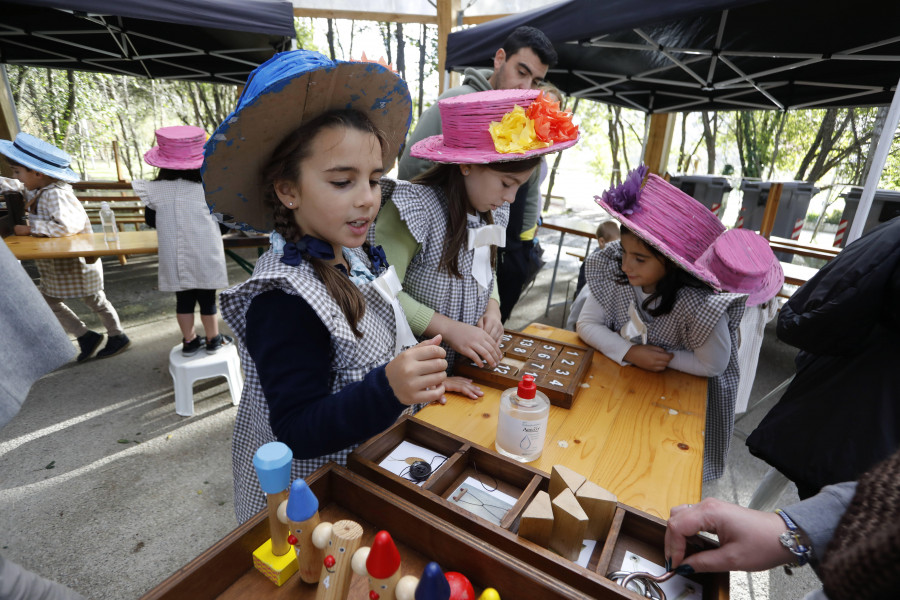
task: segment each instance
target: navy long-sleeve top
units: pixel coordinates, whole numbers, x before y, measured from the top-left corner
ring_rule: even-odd
[[[372,370],[361,380],[332,393],[330,376],[332,351],[329,331],[309,304],[300,297],[278,290],[261,293],[253,299],[247,313],[246,342],[249,353],[255,364],[270,411],[270,424],[277,439],[291,447],[295,458],[312,458],[338,451],[363,441],[385,430],[393,424],[405,407],[395,396],[389,384],[383,365]]]

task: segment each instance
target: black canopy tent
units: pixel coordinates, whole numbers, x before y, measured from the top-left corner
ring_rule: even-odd
[[[469,66],[489,66],[496,50],[515,27],[527,24],[539,28],[553,41],[560,59],[547,78],[568,94],[653,113],[706,110],[791,109],[891,105],[861,197],[857,214],[848,236],[848,243],[860,236],[900,117],[900,2],[857,0],[851,4],[827,0],[569,0],[453,33],[448,38],[447,69],[461,70]]]
[[[295,35],[292,3],[279,0],[116,0],[33,0],[18,2],[0,0],[0,63],[50,68],[83,70],[140,77],[243,84],[251,71],[278,51],[288,50]]]
[[[544,31],[556,47],[561,60],[547,78],[568,94],[654,113],[703,110],[780,109],[889,105],[900,73],[900,3],[877,0],[859,0],[849,5],[832,1],[790,0],[604,0],[571,0],[450,34],[448,41],[447,67],[458,71],[468,66],[490,65],[490,59],[513,27],[530,24]]]

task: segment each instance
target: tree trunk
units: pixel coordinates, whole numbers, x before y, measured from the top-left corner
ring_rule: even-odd
[[[391,22],[384,22],[379,25],[381,32],[386,54],[386,60],[388,64],[392,64],[391,37],[392,39],[391,30]],[[377,57],[369,57],[371,59]]]
[[[329,18],[327,21],[327,38],[331,60],[336,60],[335,47],[334,43],[335,39],[333,23],[333,19]]]
[[[780,144],[780,140],[787,118],[787,112],[782,110],[779,125],[775,138],[774,145],[768,172],[767,179],[771,181],[774,171],[775,164],[779,152]]]
[[[876,148],[878,141],[881,137],[887,117],[889,108],[885,106],[878,108],[872,130],[872,141],[866,154],[864,163],[857,180],[860,184],[864,183],[871,168]]]
[[[718,125],[717,112],[712,112],[713,118],[710,120],[710,111],[704,111],[700,114],[703,126],[703,138],[705,142],[707,154],[707,174],[711,175],[715,173],[716,148],[717,126]]]
[[[679,172],[686,173],[687,171],[687,158],[685,154],[686,136],[686,125],[688,113],[682,113],[681,133],[681,137],[679,151],[679,155],[676,168]]]
[[[67,91],[68,95],[61,121],[64,131],[60,133],[63,135],[63,142],[62,147],[65,151],[68,146],[69,136],[72,121],[75,111],[76,97],[77,91],[75,75],[73,70],[67,70]]]
[[[54,144],[59,144],[59,125],[56,111],[51,109],[49,117],[51,127],[50,138]],[[53,89],[53,69],[46,69],[47,89],[47,94],[50,99],[51,106],[55,106],[55,93]]]
[[[419,58],[418,98],[417,117],[421,116],[423,110],[424,98],[424,84],[426,55],[427,33],[427,25],[423,24],[421,26],[421,38]]]
[[[618,128],[618,114],[621,108],[611,105],[608,108],[608,115],[607,120],[610,149],[612,161],[612,167],[609,188],[613,187],[617,185],[621,182],[621,169],[619,159],[619,152],[620,142]]]
[[[397,23],[396,33],[397,47],[397,59],[396,68],[398,73],[402,79],[406,80],[405,51],[405,41],[403,31],[403,23]]]
[[[542,211],[546,211],[549,209],[551,201],[551,194],[554,183],[556,174],[562,157],[563,152],[558,152],[555,157],[552,169],[550,170],[547,189]],[[576,96],[571,113],[574,115],[578,106],[579,98]]]

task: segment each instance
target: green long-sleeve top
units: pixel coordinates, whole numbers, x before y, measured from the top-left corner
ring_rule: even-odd
[[[383,247],[389,264],[393,265],[401,282],[405,280],[406,272],[411,261],[421,249],[421,245],[417,242],[400,216],[398,209],[393,202],[387,201],[379,212],[375,234],[375,242]],[[423,335],[435,312],[434,310],[413,298],[405,292],[401,291],[398,297],[414,335],[418,337]],[[499,293],[496,285],[493,285],[490,297],[499,303]]]

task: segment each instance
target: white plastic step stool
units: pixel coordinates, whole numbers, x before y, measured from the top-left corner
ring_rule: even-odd
[[[243,378],[237,349],[234,343],[222,347],[214,354],[208,354],[202,349],[195,355],[188,357],[182,355],[182,344],[180,343],[172,348],[169,355],[169,370],[174,382],[176,414],[183,416],[190,416],[194,415],[193,402],[193,384],[198,380],[219,376],[224,376],[228,382],[233,405],[239,404],[243,386]]]

